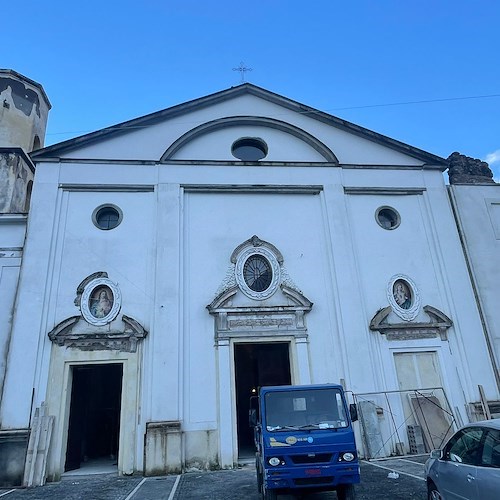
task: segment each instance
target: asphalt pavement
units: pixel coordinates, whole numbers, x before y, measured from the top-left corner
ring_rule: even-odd
[[[59,483],[49,483],[41,487],[25,489],[0,489],[0,500],[32,500],[36,499],[65,500],[244,500],[259,500],[256,483],[255,469],[251,464],[234,470],[203,472],[191,472],[176,476],[156,477],[145,478],[138,476],[127,477],[110,474],[64,477]],[[356,486],[356,500],[409,500],[426,498],[426,487],[423,478],[423,464],[427,456],[410,456],[406,457],[372,461],[361,463],[361,484]],[[335,500],[337,495],[333,492],[312,494],[302,498],[306,500]],[[279,500],[290,500],[291,496],[282,496]]]

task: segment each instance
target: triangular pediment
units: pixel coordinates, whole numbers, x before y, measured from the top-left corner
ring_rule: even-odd
[[[246,82],[241,85],[131,120],[45,148],[32,154],[34,161],[73,160],[110,160],[164,163],[198,161],[242,163],[231,154],[231,146],[238,137],[260,137],[269,144],[269,153],[262,163],[285,162],[298,162],[338,164],[388,164],[416,166],[430,165],[444,169],[446,161],[439,157],[261,88]]]

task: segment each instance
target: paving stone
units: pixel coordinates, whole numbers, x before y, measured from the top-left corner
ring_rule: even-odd
[[[37,500],[41,499],[60,500],[80,500],[84,499],[95,500],[124,500],[133,489],[139,484],[142,479],[141,477],[126,477],[115,474],[102,474],[104,475],[80,476],[74,476],[63,478],[59,483],[48,483],[41,487],[25,489],[17,489],[13,492],[1,497],[1,500]],[[1,490],[4,492],[9,490]]]
[[[254,467],[245,467],[241,469],[210,472],[192,472],[181,475],[176,485],[177,476],[171,476],[155,478],[127,477],[120,477],[114,474],[65,478],[60,483],[51,483],[41,487],[29,489],[17,489],[10,493],[8,489],[0,490],[0,500],[167,500],[175,487],[176,489],[172,500],[260,500],[257,490]],[[361,484],[356,485],[357,500],[420,500],[426,497],[426,486],[423,478],[423,463],[426,458],[407,458],[365,462],[361,462]],[[338,497],[333,491],[302,496],[303,500],[334,500]],[[397,479],[388,478],[388,473],[393,470],[400,473]],[[292,500],[292,496],[283,496],[278,500]],[[404,475],[409,470],[412,476]]]

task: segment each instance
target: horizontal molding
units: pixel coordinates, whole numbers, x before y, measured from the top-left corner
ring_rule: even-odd
[[[112,184],[108,185],[104,184],[68,184],[60,183],[59,188],[66,191],[87,192],[91,191],[94,192],[154,192],[155,186],[153,185],[133,185],[135,184],[128,185]]]
[[[28,216],[27,214],[0,214],[0,224],[26,224]]]
[[[46,158],[37,158],[35,163],[70,163],[104,165],[132,165],[155,166],[165,167],[179,165],[209,166],[224,167],[300,167],[356,169],[383,170],[445,170],[442,166],[429,164],[414,165],[400,164],[358,164],[338,163],[323,161],[258,161],[254,162],[235,160],[195,159],[196,160],[184,159],[169,159],[164,161],[156,160],[123,159],[87,158],[69,158],[50,157]]]
[[[154,166],[159,164],[159,161],[155,160],[144,160],[124,159],[90,158],[80,158],[48,157],[46,158],[35,158],[35,163],[69,163],[88,164],[101,165],[106,164],[129,165],[150,165]]]
[[[23,254],[23,248],[21,247],[13,247],[9,248],[0,248],[0,259],[7,258],[21,258]]]
[[[203,185],[181,184],[181,188],[183,188],[185,192],[191,192],[214,193],[220,192],[247,193],[261,193],[284,194],[306,194],[317,195],[323,190],[323,186],[317,185],[302,186],[284,185]]]
[[[354,195],[422,195],[426,190],[426,188],[417,188],[383,187],[354,187],[344,186],[344,193]]]
[[[365,169],[374,170],[435,170],[444,171],[443,167],[438,165],[423,164],[419,165],[395,164],[349,164],[343,163],[343,164],[338,165],[344,169],[354,169],[361,170]]]

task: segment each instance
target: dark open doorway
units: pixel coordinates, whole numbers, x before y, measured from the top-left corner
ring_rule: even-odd
[[[291,383],[291,376],[289,354],[289,343],[282,342],[280,343],[243,343],[235,344],[235,368],[238,452],[239,458],[247,458],[253,456],[255,452],[253,438],[253,429],[249,426],[248,415],[250,398],[259,387],[274,385],[286,385]]]
[[[105,463],[117,465],[122,382],[122,364],[106,364],[104,365],[85,365],[72,367],[72,373],[73,377],[70,410],[65,471],[77,469],[85,463],[101,460]]]

